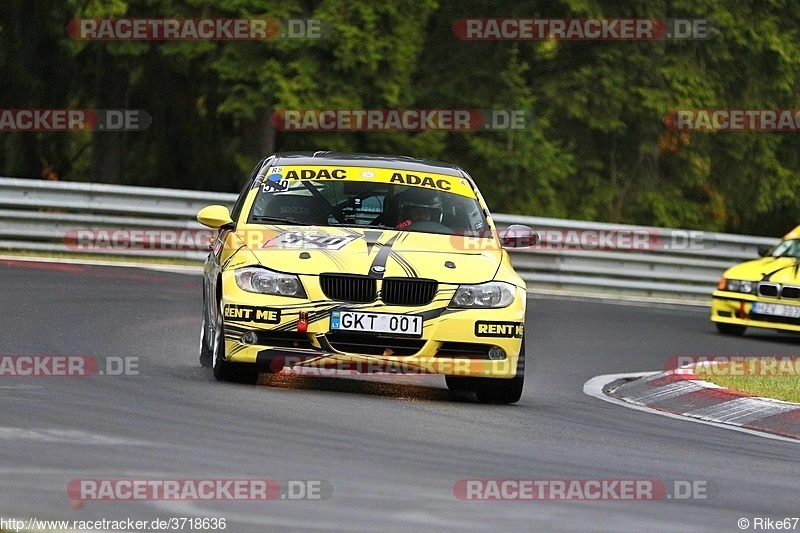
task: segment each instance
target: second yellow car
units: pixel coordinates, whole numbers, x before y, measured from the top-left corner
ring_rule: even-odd
[[[780,243],[766,252],[763,257],[742,263],[727,270],[713,295],[711,318],[721,333],[731,335],[742,335],[748,327],[753,327],[789,331],[800,331],[800,225],[783,237]]]

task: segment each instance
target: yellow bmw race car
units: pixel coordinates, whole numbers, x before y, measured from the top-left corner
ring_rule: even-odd
[[[731,335],[742,335],[748,327],[755,327],[800,332],[800,231],[800,225],[783,237],[778,245],[763,252],[762,258],[741,263],[727,270],[713,295],[711,318],[721,333]]]
[[[220,229],[204,269],[204,300],[200,355],[201,364],[212,367],[217,380],[255,383],[260,372],[280,372],[287,368],[354,370],[359,373],[445,374],[449,389],[473,391],[483,403],[515,403],[521,396],[524,381],[526,284],[512,267],[506,248],[535,245],[538,235],[528,227],[514,225],[500,235],[471,176],[456,166],[411,158],[320,152],[269,156],[256,167],[231,212],[224,206],[207,206],[196,216],[203,225]]]

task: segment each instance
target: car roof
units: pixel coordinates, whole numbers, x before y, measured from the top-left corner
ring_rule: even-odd
[[[798,225],[792,230],[790,232],[783,236],[782,240],[784,240],[795,239],[800,238],[800,225]]]
[[[427,172],[466,178],[472,181],[468,174],[456,165],[405,156],[396,156],[356,153],[343,153],[323,151],[303,152],[279,153],[275,154],[275,159],[271,164],[272,166],[285,165],[330,165],[360,167],[376,167],[421,172]]]

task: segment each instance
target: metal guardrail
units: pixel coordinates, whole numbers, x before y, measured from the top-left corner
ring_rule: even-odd
[[[492,216],[500,229],[516,223],[526,225],[542,233],[546,240],[535,250],[511,251],[513,264],[532,289],[537,287],[626,295],[697,299],[710,295],[724,270],[741,261],[758,257],[758,247],[775,245],[779,239],[718,233],[697,232],[703,242],[693,241],[693,246],[674,246],[692,236],[687,231],[648,227],[501,214]],[[108,230],[123,229],[200,231],[206,229],[194,219],[198,211],[209,204],[233,205],[237,194],[95,184],[55,182],[28,179],[0,178],[0,250],[6,249],[64,253],[103,253],[96,250],[83,250],[67,244],[67,235],[78,230]],[[566,239],[590,232],[603,232],[607,235],[633,231],[650,236],[650,245],[642,249],[583,249],[572,246],[547,245],[547,236],[557,235]],[[163,257],[202,261],[209,252],[200,246],[193,250],[111,249],[105,253],[141,257]]]
[[[522,277],[532,286],[542,286],[558,289],[569,289],[581,292],[599,292],[638,296],[662,296],[697,300],[710,297],[725,269],[743,261],[758,258],[759,247],[776,245],[780,239],[710,232],[694,232],[701,240],[682,247],[679,241],[687,241],[692,232],[683,230],[500,214],[492,216],[499,227],[515,224],[523,224],[546,233],[553,231],[561,234],[584,231],[627,232],[635,231],[651,236],[650,242],[656,245],[646,250],[584,250],[575,248],[549,251],[545,247],[535,252],[511,252],[513,264]],[[679,245],[672,248],[658,246],[659,241]]]
[[[131,249],[122,248],[105,250],[81,250],[68,246],[65,240],[69,232],[78,229],[98,230],[107,229],[193,230],[200,231],[207,229],[196,221],[195,216],[200,209],[210,204],[222,204],[231,207],[237,198],[236,194],[85,183],[74,183],[12,178],[0,178],[0,249],[26,250],[39,252],[104,254],[148,258],[184,259],[201,262],[208,254],[206,249],[186,250]]]

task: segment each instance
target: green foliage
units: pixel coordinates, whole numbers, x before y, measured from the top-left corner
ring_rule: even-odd
[[[720,2],[716,0],[563,0],[557,3],[462,0],[350,0],[53,0],[38,2],[10,0],[0,3],[0,103],[3,108],[130,108],[147,110],[153,117],[152,127],[140,133],[3,133],[0,137],[0,170],[7,175],[234,191],[258,159],[271,151],[334,150],[411,155],[460,163],[476,178],[493,211],[775,235],[800,221],[800,133],[669,132],[663,118],[676,109],[798,109],[800,89],[800,4],[791,0]],[[454,20],[466,17],[623,17],[706,18],[714,21],[719,32],[710,40],[614,41],[461,41],[451,31]],[[321,40],[74,42],[64,31],[68,20],[83,17],[254,17],[322,19],[328,28]],[[440,132],[274,132],[268,118],[280,109],[390,109],[394,108],[523,110],[534,118],[525,129],[512,131]]]

